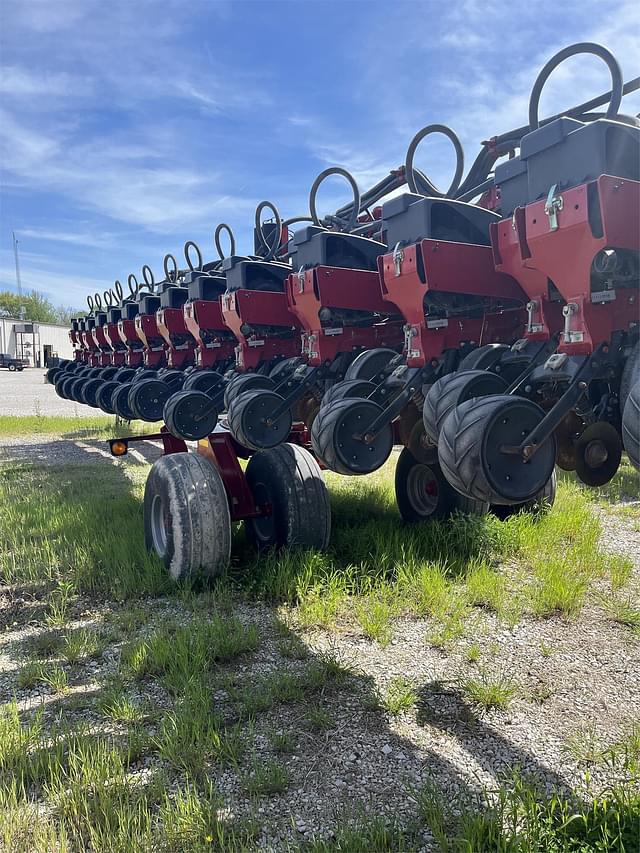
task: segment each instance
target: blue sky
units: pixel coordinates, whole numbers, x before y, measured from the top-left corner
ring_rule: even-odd
[[[329,165],[343,165],[354,173],[363,189],[403,161],[411,136],[426,123],[449,123],[463,139],[468,164],[475,158],[481,139],[526,123],[528,94],[540,66],[560,47],[578,40],[596,40],[612,48],[620,60],[626,80],[639,74],[640,4],[623,2],[504,3],[469,0],[460,3],[339,0],[335,2],[221,0],[2,0],[0,106],[2,201],[0,212],[0,288],[15,289],[11,230],[19,234],[23,287],[39,289],[57,304],[80,307],[87,292],[103,289],[148,262],[158,275],[165,251],[179,252],[186,239],[196,239],[213,258],[212,232],[219,221],[229,222],[237,234],[240,251],[250,252],[253,211],[263,198],[275,201],[284,217],[307,212],[308,189],[318,172]],[[569,106],[610,88],[605,68],[595,59],[575,58],[553,75],[543,97],[542,112]],[[417,164],[444,186],[453,166],[446,140],[423,144]],[[325,209],[348,199],[341,186],[330,184],[320,196]],[[626,112],[639,112],[640,102],[636,94],[626,100]]]

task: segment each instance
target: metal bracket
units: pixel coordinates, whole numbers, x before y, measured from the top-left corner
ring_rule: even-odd
[[[538,308],[538,301],[532,300],[527,303],[526,308],[528,317],[527,324],[527,332],[532,333],[542,331],[543,327],[542,324],[534,323],[534,316]]]
[[[298,293],[304,293],[305,277],[305,270],[304,266],[301,266],[297,273],[298,285]]]
[[[562,312],[564,318],[565,318],[563,334],[565,343],[574,343],[583,341],[584,335],[582,331],[571,331],[571,319],[572,315],[578,313],[579,307],[577,303],[569,302],[563,307]]]
[[[556,195],[557,188],[557,184],[554,184],[550,189],[545,203],[544,210],[549,219],[550,231],[556,231],[558,228],[558,220],[557,215],[563,208],[563,199],[561,195]]]
[[[404,252],[400,242],[397,242],[394,248],[392,257],[393,259],[395,271],[395,276],[398,277],[401,275],[402,271],[401,267],[404,259]]]

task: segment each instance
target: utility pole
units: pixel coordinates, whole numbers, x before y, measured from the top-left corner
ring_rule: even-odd
[[[15,263],[16,276],[16,280],[18,291],[18,295],[22,298],[22,286],[21,279],[19,262],[18,245],[18,241],[16,237],[15,232],[12,232]]]

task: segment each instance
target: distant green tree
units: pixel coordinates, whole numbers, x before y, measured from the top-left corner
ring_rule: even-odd
[[[11,291],[0,291],[0,316],[19,318],[23,316],[26,321],[49,323],[58,323],[58,313],[54,305],[45,297],[35,290],[21,296]]]
[[[82,309],[72,309],[74,308],[59,306],[61,307],[56,308],[56,312],[57,322],[64,325],[68,325],[72,318],[77,318],[86,316],[86,310]]]

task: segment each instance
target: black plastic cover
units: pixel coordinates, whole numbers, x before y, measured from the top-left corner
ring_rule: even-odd
[[[190,282],[188,286],[188,295],[190,300],[202,300],[217,301],[226,289],[226,278],[221,275],[210,276],[200,275]]]
[[[181,308],[187,300],[188,296],[188,289],[185,287],[173,286],[169,286],[161,292],[160,301],[161,308]]]
[[[490,245],[489,227],[491,223],[500,219],[498,215],[482,208],[464,202],[446,199],[426,197],[414,194],[406,193],[390,200],[382,206],[383,227],[389,248],[393,248],[397,244],[413,244],[425,239],[434,239],[481,245]]]
[[[385,244],[365,237],[328,231],[318,226],[311,225],[297,230],[289,244],[293,269],[297,270],[302,267],[309,268],[322,265],[340,268],[364,270],[377,270],[377,257],[386,251]]]
[[[284,292],[284,282],[293,269],[288,265],[275,262],[254,261],[241,256],[231,256],[223,260],[222,269],[226,278],[227,290],[230,292],[242,289],[273,292]]]
[[[640,128],[621,121],[601,119],[586,123],[567,117],[562,117],[543,126],[523,137],[519,156],[495,167],[495,183],[500,188],[502,216],[510,216],[515,208],[545,198],[554,184],[559,191],[594,180],[603,174],[640,181]]]
[[[120,307],[110,307],[107,312],[107,323],[111,324],[116,323],[120,320],[122,315],[122,311]]]
[[[139,300],[139,313],[148,315],[151,314],[155,314],[160,307],[160,298],[153,295],[146,295]]]
[[[122,315],[123,319],[132,320],[139,314],[139,309],[140,307],[138,302],[131,300],[126,300],[123,304],[122,311]]]

